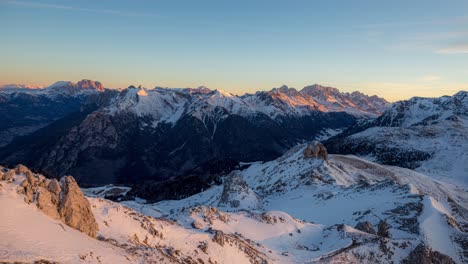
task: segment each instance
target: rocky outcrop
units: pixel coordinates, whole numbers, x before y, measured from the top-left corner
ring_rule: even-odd
[[[68,225],[92,237],[96,237],[96,233],[98,229],[98,226],[92,213],[90,203],[84,196],[75,180],[72,176],[65,176],[59,181],[63,191],[60,194],[60,199],[58,211],[63,222]]]
[[[322,143],[321,143],[317,141],[314,141],[308,145],[307,146],[304,151],[303,153],[304,155],[304,159],[315,158],[320,158],[324,160],[327,160],[327,150]]]
[[[43,212],[47,215],[55,219],[60,219],[60,216],[58,212],[57,207],[58,199],[53,199],[52,196],[53,194],[45,188],[41,186],[39,186],[36,192],[37,196],[37,207]]]
[[[18,177],[25,177],[18,187],[18,192],[25,195],[25,202],[30,203],[35,203],[38,208],[45,214],[55,219],[60,220],[69,226],[82,232],[92,237],[96,237],[98,226],[92,213],[90,203],[84,196],[75,180],[72,176],[66,176],[61,179],[60,182],[55,179],[51,180],[46,178],[42,175],[36,174],[32,172],[26,167],[22,165],[18,165],[15,169],[8,170],[5,174],[4,180],[13,181]]]
[[[432,249],[428,247],[423,244],[419,244],[402,262],[402,264],[434,264],[432,263],[441,264],[455,264],[455,261],[450,257],[437,251],[433,251]]]
[[[355,228],[359,230],[367,233],[376,235],[376,232],[371,222],[366,221],[364,222],[359,222],[356,226]]]
[[[3,179],[7,181],[9,181],[13,179],[15,175],[15,172],[12,170],[7,171],[3,176]]]
[[[262,206],[261,197],[252,190],[249,187],[242,177],[236,175],[236,171],[226,176],[223,190],[218,206],[223,207],[228,207],[239,210],[244,209],[250,210],[261,209]]]
[[[377,235],[378,235],[382,237],[388,238],[390,237],[390,233],[389,231],[390,227],[386,221],[384,220],[383,220],[378,224],[378,228]]]

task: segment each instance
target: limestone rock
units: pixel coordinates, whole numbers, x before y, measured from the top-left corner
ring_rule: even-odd
[[[437,251],[434,251],[423,244],[419,244],[402,262],[402,264],[431,264],[435,263],[440,264],[455,264],[455,261],[450,257]]]
[[[191,226],[196,229],[202,230],[204,229],[204,225],[199,221],[195,220],[196,221],[192,222]]]
[[[220,245],[220,246],[224,246],[225,242],[225,236],[223,232],[219,230],[215,230],[215,234],[213,238],[213,242],[214,242]]]
[[[26,179],[30,185],[34,186],[36,182],[36,180],[32,172],[28,170],[25,172],[24,172]]]
[[[47,190],[50,191],[51,196],[51,200],[54,204],[58,205],[59,203],[59,195],[61,191],[61,188],[59,182],[55,179],[52,180],[51,179],[47,185]]]
[[[14,170],[10,170],[5,173],[3,179],[9,181],[7,180],[12,180],[14,179],[16,174]]]
[[[29,184],[28,180],[23,180],[23,181],[20,185],[21,187],[26,188]]]
[[[21,164],[20,164],[16,166],[15,170],[17,174],[26,174],[27,172],[31,172],[27,167]]]
[[[373,226],[370,222],[366,221],[364,222],[359,222],[356,226],[355,228],[359,230],[367,233],[376,235],[376,232]]]
[[[33,186],[29,185],[29,182],[24,188],[24,193],[27,199],[27,202],[30,203],[34,201],[35,192],[33,188]]]
[[[39,187],[37,193],[37,206],[42,212],[51,217],[55,219],[60,219],[60,216],[57,209],[57,205],[54,201],[52,197],[53,194],[46,189],[42,187]]]
[[[315,158],[320,158],[324,160],[327,160],[327,154],[328,156],[327,150],[323,144],[317,141],[314,141],[308,145],[307,146],[305,149],[303,153],[304,155],[304,159]]]
[[[74,178],[70,176],[64,176],[60,181],[62,192],[60,195],[59,213],[62,220],[65,224],[82,232],[92,237],[96,237],[98,226],[93,215],[89,201],[84,196]]]
[[[48,190],[53,193],[57,195],[61,192],[61,188],[59,183],[56,179],[52,179],[54,180],[51,180],[47,187]]]

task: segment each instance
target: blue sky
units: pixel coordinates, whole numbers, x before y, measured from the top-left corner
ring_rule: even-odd
[[[298,88],[315,83],[334,86],[343,91],[359,90],[369,94],[376,94],[391,100],[405,99],[414,96],[438,96],[468,89],[468,1],[417,1],[311,1],[176,1],[123,1],[115,0],[45,1],[0,0],[0,80],[0,84],[19,83],[46,85],[58,80],[78,81],[82,78],[100,80],[107,88],[126,87],[131,84],[141,84],[147,87],[195,87],[203,85],[239,94],[278,87],[283,84]]]

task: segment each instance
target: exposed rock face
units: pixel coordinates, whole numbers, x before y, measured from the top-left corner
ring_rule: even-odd
[[[65,176],[60,181],[62,188],[62,192],[60,195],[60,201],[58,210],[61,218],[64,223],[92,237],[96,237],[96,233],[98,229],[98,226],[92,213],[89,201],[84,196],[75,180],[72,176]]]
[[[3,178],[3,179],[9,181],[7,180],[12,180],[15,176],[15,172],[12,170],[7,171],[4,175]]]
[[[104,91],[104,86],[99,81],[85,80],[80,80],[76,85],[78,88],[83,89],[89,89],[96,90],[102,92]]]
[[[203,222],[202,224],[200,221],[195,221],[193,222],[192,222],[191,226],[196,229],[203,230],[201,229],[205,229],[204,228]]]
[[[35,203],[38,208],[45,214],[55,219],[59,219],[67,225],[80,231],[92,237],[96,237],[98,226],[92,213],[90,203],[84,196],[76,182],[72,176],[64,176],[59,183],[56,179],[50,180],[41,175],[32,173],[27,167],[20,165],[14,169],[7,171],[2,179],[13,181],[17,175],[21,175],[26,178],[19,186],[18,192],[25,194],[25,202],[30,203]]]
[[[215,234],[213,238],[213,242],[215,242],[222,246],[224,246],[225,242],[225,236],[223,232],[219,230],[217,230],[216,229]]]
[[[25,166],[21,164],[19,164],[15,169],[16,173],[19,174],[27,174],[25,173],[30,172],[30,170]]]
[[[437,251],[432,251],[432,249],[428,247],[423,244],[419,244],[409,255],[409,256],[402,261],[402,264],[434,264],[432,263],[439,264],[455,264],[455,260],[454,262],[453,259],[448,256]]]
[[[38,187],[37,194],[37,207],[41,210],[47,215],[55,219],[60,219],[60,216],[57,210],[57,206],[58,200],[52,198],[53,194],[43,187]]]
[[[306,147],[304,151],[304,157],[305,159],[314,158],[320,158],[324,160],[327,160],[327,150],[324,146],[324,145],[317,141],[314,141]]]
[[[218,206],[235,208],[236,209],[258,209],[262,208],[261,197],[251,190],[248,185],[243,179],[243,178],[237,175],[234,172],[227,176],[224,184],[223,193],[222,193]]]
[[[377,235],[388,238],[390,237],[390,233],[389,230],[390,226],[388,224],[385,220],[383,220],[378,224],[378,228]]]
[[[355,228],[359,230],[367,233],[376,235],[376,232],[371,222],[366,221],[364,222],[359,222],[356,226]]]

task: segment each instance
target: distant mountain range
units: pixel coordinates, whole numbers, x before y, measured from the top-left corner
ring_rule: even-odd
[[[95,184],[149,180],[161,180],[176,176],[209,162],[232,160],[237,161],[271,160],[281,155],[288,149],[298,143],[334,134],[355,124],[356,120],[376,117],[390,106],[388,102],[376,96],[368,96],[358,92],[342,93],[334,88],[317,85],[308,86],[300,91],[284,86],[267,91],[239,96],[218,90],[211,90],[205,87],[181,89],[131,87],[121,90],[105,89],[101,83],[83,79],[79,83],[59,82],[43,89],[7,88],[0,89],[0,108],[2,129],[0,135],[0,142],[5,146],[0,151],[0,161],[8,164],[20,162],[52,175],[74,174],[81,183]]]

